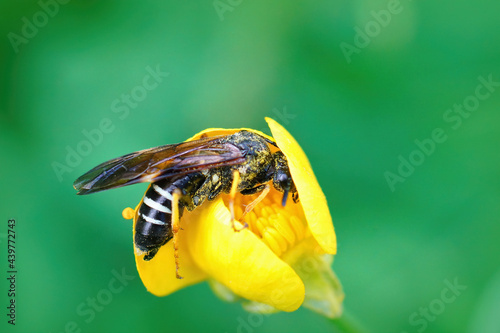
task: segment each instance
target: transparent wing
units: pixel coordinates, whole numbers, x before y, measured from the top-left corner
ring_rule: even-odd
[[[164,178],[185,174],[221,166],[238,164],[245,161],[243,154],[238,147],[224,140],[225,136],[219,136],[175,144],[156,147],[128,154],[101,164],[92,169],[77,179],[73,184],[79,195],[87,194],[120,187],[137,183],[157,181]]]

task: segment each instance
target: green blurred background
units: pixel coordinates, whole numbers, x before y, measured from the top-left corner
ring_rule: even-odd
[[[55,6],[53,1],[2,1],[0,5],[0,68],[1,208],[0,247],[2,332],[134,332],[201,332],[272,332],[337,331],[330,321],[307,310],[251,318],[239,305],[221,302],[204,282],[161,299],[146,292],[134,267],[130,222],[121,219],[122,208],[137,205],[147,185],[143,184],[82,197],[76,195],[71,183],[80,175],[103,161],[137,150],[182,140],[207,127],[246,127],[265,130],[264,116],[273,117],[294,135],[308,155],[331,207],[339,245],[334,267],[346,290],[345,310],[371,332],[500,332],[499,150],[500,92],[497,85],[479,88],[482,99],[474,97],[481,78],[500,81],[500,4],[493,1],[466,2],[417,0],[385,1],[232,1],[185,3],[178,1],[73,1]],[[7,325],[7,219],[17,220],[17,326]],[[124,288],[91,316],[85,303],[106,289],[117,271],[132,277]],[[428,155],[419,152],[415,140],[425,141],[440,127],[447,137]],[[108,130],[90,146],[81,142],[100,125]],[[149,69],[164,72],[158,81],[148,80],[150,91],[141,88]],[[465,118],[447,110],[465,102],[473,111]],[[391,186],[387,180],[387,171],[397,176],[399,168],[408,173]],[[417,165],[412,172],[399,165],[411,156]],[[80,149],[86,153],[75,158],[67,164],[68,151]],[[455,282],[466,287],[453,295],[447,287]],[[58,175],[53,166],[59,163],[68,167]],[[128,107],[122,98],[135,93]],[[353,54],[346,55],[342,48],[349,47]],[[356,35],[368,28],[369,35]]]

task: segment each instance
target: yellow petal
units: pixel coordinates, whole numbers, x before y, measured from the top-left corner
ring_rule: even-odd
[[[135,254],[135,259],[140,278],[148,291],[157,296],[165,296],[185,287],[202,281],[206,279],[207,275],[195,265],[187,249],[186,238],[182,229],[178,234],[179,238],[179,273],[184,279],[177,279],[175,272],[175,262],[173,244],[172,240],[161,248],[152,260],[148,261],[143,260],[143,255],[139,255]],[[135,236],[135,230],[136,218],[134,218],[134,234]]]
[[[221,197],[183,216],[183,221],[191,255],[196,264],[214,279],[223,284],[236,294],[247,299],[267,304],[284,311],[294,311],[302,304],[305,292],[302,281],[290,266],[277,257],[260,239],[247,229],[238,232],[233,230],[230,220],[230,214]],[[243,226],[236,220],[238,229]]]
[[[327,202],[325,197],[312,170],[311,166],[304,152],[294,138],[282,126],[272,119],[265,117],[278,146],[287,158],[291,174],[298,191],[300,200],[311,232],[318,243],[326,253],[336,254],[336,238],[332,221]]]
[[[339,280],[332,269],[333,255],[329,254],[324,254],[317,249],[318,245],[314,238],[310,237],[303,240],[292,249],[286,253],[283,259],[290,264],[301,278],[305,285],[306,295],[303,306],[321,314],[329,318],[336,318],[341,316],[342,312],[342,304],[344,297],[344,293]]]

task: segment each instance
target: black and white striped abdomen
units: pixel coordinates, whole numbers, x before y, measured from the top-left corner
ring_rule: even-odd
[[[164,182],[158,182],[151,185],[144,197],[138,212],[139,216],[138,217],[150,223],[158,225],[165,225],[171,220],[172,208],[172,196],[173,188]]]
[[[173,197],[172,193],[177,189],[181,190],[181,195],[178,210],[180,219],[187,199],[191,200],[192,193],[200,186],[205,177],[200,173],[196,173],[172,179],[164,179],[152,184],[146,192],[137,213],[134,242],[137,249],[141,252],[146,253],[144,260],[151,260],[155,255],[161,246],[165,244],[173,237],[172,228],[172,201]]]
[[[171,181],[163,180],[152,184],[146,192],[137,213],[138,214],[135,229],[135,233],[134,242],[137,249],[141,252],[147,253],[145,260],[152,259],[160,247],[169,241],[173,237],[172,230],[171,216],[172,212],[172,194],[175,188]]]

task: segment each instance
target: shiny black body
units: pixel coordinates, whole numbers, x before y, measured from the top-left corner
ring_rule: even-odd
[[[275,143],[253,132],[242,130],[231,135],[212,138],[207,138],[175,145],[164,146],[126,155],[102,164],[81,177],[75,183],[75,188],[79,189],[79,194],[85,194],[145,181],[151,181],[151,186],[145,194],[137,213],[135,231],[135,246],[140,253],[145,253],[144,260],[151,260],[162,245],[166,244],[173,236],[171,217],[173,192],[177,189],[181,192],[178,210],[181,217],[184,207],[190,211],[201,205],[206,200],[214,200],[221,192],[229,193],[232,185],[235,171],[239,173],[238,191],[245,195],[255,194],[263,190],[270,181],[278,191],[284,192],[283,204],[284,206],[289,192],[296,203],[299,198],[291,176],[285,156],[279,149],[273,153],[270,145],[277,147]]]

